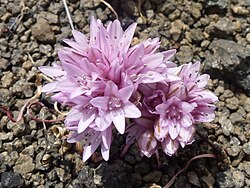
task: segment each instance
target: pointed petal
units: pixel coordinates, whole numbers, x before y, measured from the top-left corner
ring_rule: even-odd
[[[94,120],[96,116],[96,115],[93,110],[92,113],[88,113],[88,110],[87,112],[83,112],[82,115],[82,117],[80,121],[79,120],[78,129],[78,133],[81,133],[86,130],[86,129]]]
[[[41,66],[37,68],[39,69],[39,70],[46,75],[52,78],[60,77],[67,74],[66,73],[66,72],[61,69],[62,68],[57,67]]]
[[[103,114],[99,117],[97,116],[95,119],[95,123],[99,131],[103,131],[107,129],[111,124],[112,123],[112,119],[110,114],[111,113],[107,112]]]
[[[64,42],[68,45],[74,49],[79,52],[82,52],[86,49],[81,46],[81,45],[74,41],[69,39],[64,39],[63,42]]]
[[[174,139],[172,140],[176,139],[180,131],[180,125],[178,124],[175,125],[173,124],[169,126],[169,134],[171,138],[172,139]]]
[[[111,117],[114,124],[116,128],[120,134],[124,134],[125,130],[125,120],[124,113],[122,109],[119,109],[117,110],[109,112],[111,113]]]
[[[78,142],[84,139],[85,138],[84,134],[80,134],[76,132],[78,131],[73,132],[71,135],[70,134],[67,140],[68,143],[73,143]]]
[[[176,49],[170,49],[172,50],[168,50],[161,53],[164,55],[164,61],[166,61],[170,59],[172,57],[173,57],[176,52]]]
[[[155,68],[159,66],[162,62],[163,61],[163,57],[162,53],[156,53],[152,54],[149,54],[143,57],[142,60],[142,61],[146,63],[147,67],[154,69]]]
[[[85,163],[89,158],[91,156],[101,143],[101,139],[98,139],[100,140],[94,142],[89,146],[84,147],[82,158]]]
[[[125,103],[128,101],[129,101],[130,98],[134,90],[134,87],[131,85],[132,86],[128,86],[123,88],[119,90],[119,95],[118,95],[121,100]]]
[[[179,147],[179,142],[176,140],[171,140],[170,136],[169,138],[168,136],[162,143],[162,148],[165,153],[170,156],[171,156],[176,152]]]
[[[56,92],[60,90],[57,88],[58,82],[56,81],[54,82],[52,82],[47,84],[42,87],[42,92],[51,93],[52,92]]]
[[[86,92],[83,88],[79,87],[76,88],[71,92],[69,97],[71,98],[69,99],[72,99],[76,97],[81,95],[82,94]]]
[[[82,33],[76,30],[72,30],[73,38],[74,36],[75,41],[83,47],[87,47],[87,43],[88,41],[86,36]]]
[[[112,81],[108,81],[106,85],[104,95],[108,96],[117,94],[118,92],[118,88],[116,84]]]
[[[198,88],[204,88],[207,84],[208,81],[210,77],[208,74],[204,74],[200,76],[199,76],[196,81],[196,82],[198,86]]]
[[[137,24],[135,23],[134,23],[130,25],[125,31],[122,36],[120,41],[118,41],[120,45],[119,44],[120,49],[121,49],[125,52],[127,52],[131,43],[135,30]]]
[[[110,149],[109,148],[107,149],[102,142],[101,148],[101,152],[102,156],[105,161],[108,161],[109,157],[109,153]]]
[[[64,69],[68,74],[68,76],[74,77],[75,75],[80,76],[85,75],[85,74],[84,70],[83,70],[76,66],[72,64],[68,63],[62,63],[62,65]]]
[[[94,17],[94,16],[91,17],[90,26],[90,42],[91,44],[95,44],[97,39],[99,37],[98,35],[98,31],[99,33],[100,29],[98,25],[97,21]]]
[[[159,73],[152,71],[148,71],[146,75],[145,73],[142,77],[142,81],[141,82],[146,84],[159,82],[166,80],[166,77]]]
[[[190,127],[188,126],[192,125],[192,121],[190,117],[187,115],[183,115],[180,121],[181,121],[181,125],[184,127]]]
[[[106,110],[108,110],[108,104],[109,96],[103,96],[101,97],[96,97],[92,99],[91,99],[90,103],[94,106],[101,109]]]
[[[106,129],[106,130],[102,132],[102,141],[104,145],[105,148],[108,149],[109,149],[111,144],[112,138],[112,126],[110,126],[110,127]]]
[[[186,114],[192,112],[194,108],[194,106],[186,102],[180,102],[178,105],[178,107],[182,112]]]
[[[66,125],[70,122],[75,121],[80,121],[81,117],[82,119],[82,114],[83,114],[80,110],[79,108],[73,107],[69,112],[67,116],[66,117],[65,121]]]
[[[141,111],[132,103],[128,101],[123,107],[125,117],[130,118],[139,118],[141,115]]]
[[[111,38],[115,40],[119,40],[121,35],[122,35],[123,32],[120,21],[118,20],[114,20],[109,26],[108,28],[107,26],[107,29]]]

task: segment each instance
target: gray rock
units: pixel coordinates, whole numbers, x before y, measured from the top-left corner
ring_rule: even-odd
[[[77,177],[78,181],[79,179],[78,185],[81,185],[81,187],[91,187],[95,188],[96,186],[94,180],[94,170],[90,169],[88,166],[84,166],[80,172],[79,173]]]
[[[201,186],[198,175],[193,171],[191,171],[187,173],[187,177],[189,182],[190,183],[196,186],[200,187]]]
[[[245,118],[243,117],[246,115],[238,112],[234,112],[236,113],[232,113],[229,118],[232,123],[233,124],[241,122],[243,122]]]
[[[236,170],[238,171],[234,171],[232,175],[233,175],[233,179],[235,186],[235,187],[240,188],[244,186],[245,181],[245,177],[243,172]]]
[[[206,0],[208,1],[204,1],[205,5],[205,7],[209,9],[213,9],[212,13],[213,12],[216,12],[220,10],[226,9],[228,6],[228,2],[229,4],[228,0]]]
[[[13,85],[12,91],[15,93],[19,93],[21,94],[21,93],[25,95],[25,97],[29,98],[33,96],[33,89],[34,85],[33,83],[29,83],[27,82],[23,79],[19,80]]]
[[[225,188],[225,187],[229,188],[233,188],[235,186],[234,182],[232,178],[232,173],[229,171],[225,171],[227,172],[221,172],[217,173],[216,180],[217,186],[220,188]]]
[[[248,142],[243,145],[243,149],[244,153],[250,156],[250,142]]]
[[[246,174],[247,177],[250,178],[250,162],[245,162],[244,165],[244,170]]]
[[[143,175],[149,172],[150,170],[150,166],[146,163],[141,163],[134,166],[134,171],[139,174]]]
[[[34,162],[33,164],[33,159],[29,156],[20,154],[20,156],[17,161],[14,167],[14,171],[17,172],[21,174],[25,174],[33,171],[35,167]]]
[[[132,169],[122,161],[121,160],[117,160],[111,164],[108,165],[108,164],[104,162],[102,164],[96,171],[95,176],[97,175],[101,177],[101,181],[103,185],[99,185],[100,187],[111,188],[117,187],[122,188],[126,188],[130,187],[130,184],[127,183],[130,182],[132,178],[131,175]]]
[[[47,20],[43,19],[39,19],[37,22],[31,29],[32,34],[35,38],[37,40],[44,43],[53,43],[55,40],[54,31],[53,33],[52,29]]]
[[[246,98],[243,103],[244,104],[242,104],[244,109],[245,109],[246,112],[250,112],[250,98]]]
[[[206,32],[209,34],[218,38],[230,38],[233,34],[236,29],[233,23],[229,18],[225,17],[221,18],[216,23],[212,22],[210,24],[206,29]]]
[[[219,122],[221,125],[222,130],[224,135],[228,136],[234,131],[234,127],[230,120],[228,119],[226,118],[228,117],[223,116],[222,117],[218,117],[220,118],[219,121]]]
[[[186,26],[181,20],[177,20],[173,22],[172,21],[171,26],[169,31],[174,40],[177,41],[180,37],[181,34],[184,29],[185,31]]]
[[[245,6],[250,6],[250,0],[240,0],[238,1],[240,5]]]
[[[4,132],[0,132],[0,140],[5,141],[9,139],[8,135]]]
[[[226,107],[230,109],[231,110],[237,110],[239,106],[237,105],[239,105],[239,101],[238,98],[234,97],[233,98],[227,99],[226,100]]]
[[[19,173],[11,172],[4,172],[3,174],[2,172],[1,179],[1,183],[4,188],[11,188],[18,187],[22,187],[24,183],[24,181],[20,174]]]
[[[195,29],[191,30],[191,35],[192,41],[194,41],[196,43],[200,43],[203,39],[204,41],[204,36],[202,30],[198,28],[199,29]]]
[[[211,43],[209,47],[210,51],[211,51],[209,55],[207,57],[204,62],[204,69],[209,70],[213,70],[215,73],[217,70],[218,74],[222,75],[224,79],[227,79],[232,81],[238,86],[245,90],[245,91],[249,93],[250,91],[250,60],[249,62],[250,54],[250,49],[247,48],[232,41],[220,39],[221,40],[216,40]]]
[[[162,173],[162,172],[158,170],[155,170],[151,172],[144,176],[143,177],[142,179],[146,182],[156,182],[160,181]]]
[[[131,175],[132,179],[133,187],[140,187],[142,183],[142,179],[141,175],[137,173],[134,173]]]
[[[234,145],[233,146],[227,147],[226,150],[229,156],[234,157],[238,156],[238,155],[240,152],[242,148],[240,146]]]
[[[193,52],[191,47],[187,46],[181,46],[179,51],[177,52],[175,56],[179,63],[184,64],[182,63],[186,63],[192,61],[193,57]]]
[[[0,38],[3,38],[7,36],[9,31],[9,30],[8,26],[4,23],[0,23]]]
[[[233,13],[240,15],[245,15],[249,14],[249,11],[245,8],[239,5],[235,6],[234,6],[230,9],[232,9]]]
[[[214,187],[215,181],[214,177],[210,174],[206,175],[208,176],[202,176],[201,178],[201,182],[206,185],[206,187],[210,188]]]
[[[67,172],[65,168],[55,168],[56,174],[58,178],[59,178],[61,182],[65,182],[71,178],[71,174]]]
[[[50,12],[47,12],[43,11],[39,13],[37,17],[38,21],[40,19],[45,19],[51,24],[57,24],[58,22],[58,15],[54,14]]]
[[[0,69],[6,69],[10,64],[10,63],[7,59],[1,58],[0,59]]]

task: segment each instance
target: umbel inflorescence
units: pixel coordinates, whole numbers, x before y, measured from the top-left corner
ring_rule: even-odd
[[[170,50],[162,52],[155,51],[161,46],[158,38],[150,39],[130,47],[136,24],[130,25],[124,32],[118,20],[111,22],[105,27],[101,21],[92,17],[90,25],[90,38],[78,31],[72,30],[74,40],[63,40],[69,45],[58,52],[61,63],[55,63],[51,66],[43,66],[39,68],[41,72],[52,78],[53,82],[43,86],[43,93],[53,93],[52,99],[57,102],[72,107],[65,120],[65,125],[72,133],[68,139],[68,143],[83,142],[83,160],[86,161],[100,145],[103,159],[108,160],[113,134],[127,134],[126,145],[128,146],[136,142],[142,155],[149,157],[161,149],[169,156],[173,155],[178,148],[190,144],[194,141],[195,124],[199,122],[211,122],[214,118],[215,102],[217,98],[213,93],[204,89],[209,78],[209,74],[199,74],[200,62],[190,63],[179,66],[169,60],[177,50]]]

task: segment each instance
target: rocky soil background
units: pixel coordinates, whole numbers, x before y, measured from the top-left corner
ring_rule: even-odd
[[[176,48],[178,52],[175,57],[175,61],[180,64],[196,60],[202,61],[203,71],[212,75],[208,88],[216,93],[220,100],[217,104],[216,119],[211,123],[197,125],[197,130],[201,134],[196,136],[196,142],[179,151],[176,155],[171,158],[160,153],[161,166],[157,168],[157,162],[155,156],[151,158],[141,157],[135,145],[131,147],[125,157],[120,158],[119,154],[124,146],[124,137],[118,136],[114,140],[111,151],[111,156],[109,162],[90,160],[84,164],[81,159],[79,148],[73,145],[67,144],[65,139],[67,134],[61,122],[45,124],[32,120],[27,115],[17,124],[11,122],[4,112],[0,112],[0,187],[32,187],[79,188],[83,187],[92,188],[102,187],[107,188],[131,188],[150,187],[159,188],[164,186],[174,174],[184,167],[188,160],[199,154],[208,153],[213,153],[217,155],[216,159],[200,159],[192,162],[188,169],[178,177],[172,187],[222,187],[250,187],[250,19],[250,0],[139,0],[112,0],[108,1],[117,12],[124,29],[133,22],[138,22],[134,43],[150,38],[159,37],[162,42],[161,46],[162,50]],[[63,45],[62,39],[71,37],[71,31],[62,2],[58,0],[0,0],[0,105],[6,107],[16,116],[26,101],[35,95],[37,89],[35,82],[38,71],[37,67],[58,61],[57,52]],[[68,0],[69,7],[75,27],[84,33],[88,33],[90,16],[94,15],[105,23],[116,18],[109,8],[98,0]],[[31,108],[40,118],[55,119],[60,116],[53,111],[53,105],[47,96],[41,94],[40,101],[44,103],[45,107],[37,107]]]

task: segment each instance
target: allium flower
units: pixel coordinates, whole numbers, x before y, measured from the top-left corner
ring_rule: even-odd
[[[95,122],[98,128],[102,126],[104,126],[103,130],[110,126],[110,125],[112,121],[116,128],[122,135],[125,131],[125,117],[130,118],[137,118],[141,116],[141,113],[139,109],[131,102],[129,100],[131,96],[133,91],[133,87],[132,86],[128,86],[118,90],[118,87],[111,81],[109,81],[106,86],[104,94],[104,96],[101,96],[93,98],[90,102],[93,106],[98,108],[99,110],[99,117],[95,119],[97,120]]]
[[[157,52],[160,45],[159,39],[149,39],[130,48],[136,24],[130,25],[124,32],[118,20],[111,22],[105,27],[100,20],[96,20],[92,17],[90,25],[90,38],[78,31],[72,30],[73,40],[63,40],[68,46],[59,51],[58,55],[61,63],[55,63],[51,66],[39,66],[39,70],[54,80],[43,87],[43,92],[53,94],[52,99],[64,105],[69,105],[71,109],[65,120],[65,125],[72,133],[67,140],[71,143],[78,142],[83,142],[83,158],[85,162],[100,145],[104,160],[109,160],[109,152],[112,140],[112,133],[117,131],[121,134],[128,133],[126,141],[128,145],[137,142],[142,154],[149,157],[161,148],[166,154],[171,155],[175,153],[180,145],[183,147],[192,142],[196,122],[208,122],[213,120],[215,107],[213,104],[217,99],[215,95],[204,89],[210,76],[199,74],[200,63],[190,63],[178,67],[175,63],[171,62],[170,58],[175,54],[176,50]],[[125,119],[130,119],[131,124],[127,126]]]
[[[141,110],[144,112],[140,118],[133,121],[136,122],[127,129],[128,134],[126,142],[129,146],[135,141],[137,142],[142,154],[149,157],[159,149],[161,148],[167,155],[171,156],[178,150],[179,146],[183,147],[186,145],[190,144],[194,141],[195,125],[193,124],[200,122],[209,122],[213,120],[215,107],[213,103],[219,99],[211,92],[204,89],[210,76],[205,74],[199,75],[200,63],[198,62],[194,64],[189,63],[178,67],[172,68],[169,72],[175,73],[178,78],[163,82],[150,84],[141,84],[138,89],[139,93],[143,96]],[[142,129],[144,131],[134,131]],[[141,121],[145,123],[137,123]]]
[[[85,132],[91,131],[98,135],[106,135],[110,137],[110,134],[104,133],[114,127],[117,129],[119,133],[123,134],[125,130],[125,118],[137,118],[141,116],[141,112],[133,103],[134,95],[140,83],[152,83],[164,80],[172,80],[172,74],[161,74],[167,72],[167,67],[174,67],[173,63],[169,62],[169,58],[173,56],[176,50],[167,51],[162,53],[155,52],[159,45],[159,39],[149,39],[130,48],[130,44],[132,39],[136,24],[132,24],[124,32],[119,21],[110,22],[106,29],[103,25],[100,20],[95,20],[92,16],[90,27],[90,35],[89,39],[83,34],[75,30],[72,31],[74,40],[70,40],[66,39],[65,41],[69,46],[62,49],[58,54],[61,64],[55,64],[51,67],[47,66],[43,66],[38,69],[55,81],[44,86],[43,91],[49,93],[55,93],[52,99],[63,104],[68,105],[72,107],[65,121],[66,126],[69,130],[74,131],[69,140],[71,142],[80,140],[73,137],[84,139]],[[105,142],[101,138],[98,142],[92,140],[93,146],[84,146],[84,161],[91,155],[98,146]],[[110,144],[104,144],[105,148],[108,152]],[[106,153],[104,159],[109,159]],[[86,155],[85,151],[92,151]],[[86,149],[86,147],[91,148],[91,150]],[[88,137],[88,140],[94,137]]]

